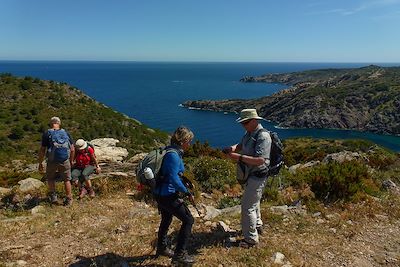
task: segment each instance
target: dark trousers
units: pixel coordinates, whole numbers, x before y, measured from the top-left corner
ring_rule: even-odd
[[[191,234],[191,231],[194,220],[188,208],[184,203],[182,199],[179,199],[177,195],[175,194],[171,196],[157,196],[156,198],[158,205],[159,210],[161,214],[161,222],[159,227],[158,236],[158,247],[162,248],[167,246],[167,235],[169,227],[172,221],[172,217],[174,216],[179,219],[182,223],[178,236],[176,245],[175,254],[178,254],[186,250],[188,240]]]

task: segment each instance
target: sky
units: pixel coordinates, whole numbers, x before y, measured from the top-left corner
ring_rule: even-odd
[[[400,0],[189,0],[0,0],[0,60],[84,60],[107,61],[192,61],[221,62],[383,62],[400,63]]]

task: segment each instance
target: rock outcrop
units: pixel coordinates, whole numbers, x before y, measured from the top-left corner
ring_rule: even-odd
[[[245,100],[241,99],[224,100],[218,101],[209,100],[187,101],[183,103],[184,107],[215,111],[232,112],[238,112],[242,109],[250,107],[257,108],[261,116],[268,120],[277,123],[280,127],[304,128],[349,129],[396,135],[400,134],[400,82],[400,67],[385,68],[377,66],[369,66],[364,68],[354,69],[330,69],[281,74],[268,74],[257,77],[245,77],[240,80],[244,82],[252,82],[283,83],[291,87],[272,95],[256,99]]]
[[[89,142],[93,145],[94,145],[96,157],[97,157],[98,161],[102,162],[107,161],[116,162],[120,162],[125,158],[127,157],[129,153],[127,149],[122,147],[117,147],[117,142],[118,144],[119,140],[112,138],[102,138],[98,139],[95,139]]]

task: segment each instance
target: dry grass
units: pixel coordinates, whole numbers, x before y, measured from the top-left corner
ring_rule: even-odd
[[[263,203],[262,210],[266,233],[262,236],[258,247],[247,250],[229,246],[226,235],[197,217],[188,250],[195,255],[199,266],[274,266],[270,257],[276,252],[282,252],[293,266],[356,266],[354,263],[368,261],[374,266],[398,266],[400,262],[400,197],[391,196],[384,200],[370,199],[358,204],[337,204],[331,207],[319,207],[320,216],[312,215],[316,210],[310,210],[305,214],[276,214],[271,212],[269,203]],[[23,259],[30,266],[119,266],[123,263],[133,266],[170,266],[170,260],[164,257],[154,258],[154,246],[160,217],[154,207],[130,198],[124,191],[125,181],[119,187],[100,180],[93,182],[99,191],[102,188],[108,192],[100,194],[92,200],[75,201],[71,207],[53,206],[44,203],[45,209],[42,215],[31,215],[26,212],[20,213],[17,217],[9,216],[2,210],[0,216],[0,228],[2,232],[0,243],[0,265]],[[223,220],[228,223],[232,229],[240,230],[240,216],[225,216],[214,220]],[[180,225],[175,219],[170,231],[171,239],[175,238]]]

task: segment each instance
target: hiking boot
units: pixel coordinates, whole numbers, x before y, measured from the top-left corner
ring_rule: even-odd
[[[243,240],[240,240],[237,244],[238,247],[248,249],[253,247],[257,245],[256,243],[251,243],[245,240],[246,239],[241,239]]]
[[[195,261],[193,257],[189,255],[188,255],[187,251],[182,251],[184,252],[175,253],[172,258],[172,262],[171,262],[173,266],[191,266]]]
[[[55,192],[51,192],[53,193],[50,193],[49,198],[50,203],[53,204],[57,203],[57,194]]]
[[[80,189],[80,193],[78,197],[79,199],[83,199],[86,194],[88,193],[85,187],[83,187]]]
[[[159,256],[163,256],[170,257],[170,258],[174,256],[174,252],[168,247],[158,247],[156,253],[157,258]]]
[[[92,199],[93,198],[95,197],[95,193],[92,187],[91,189],[90,187],[89,191],[89,195]]]
[[[64,200],[63,205],[66,206],[70,206],[72,203],[72,198],[66,197]]]

